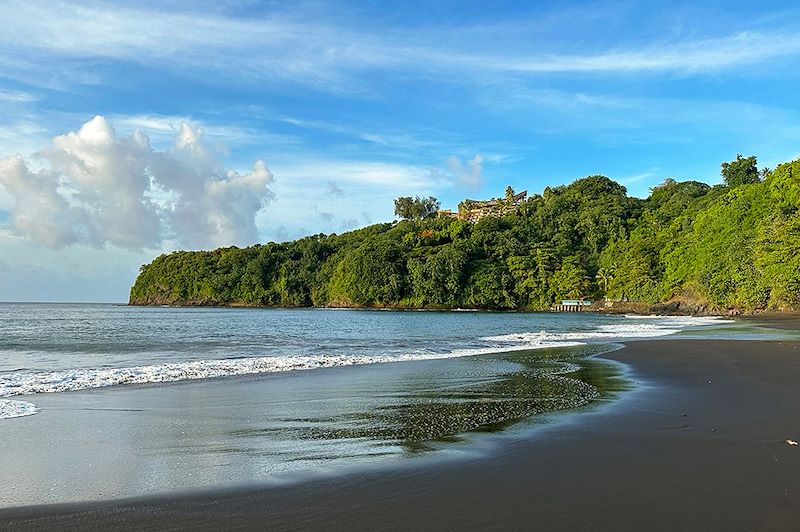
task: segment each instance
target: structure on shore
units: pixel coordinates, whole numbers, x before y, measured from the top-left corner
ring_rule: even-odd
[[[474,223],[487,216],[502,216],[513,211],[527,200],[527,190],[517,193],[509,186],[506,190],[506,194],[504,198],[495,198],[487,200],[478,200],[466,199],[461,202],[458,207],[458,212],[454,212],[450,210],[440,210],[437,214],[443,217],[449,217],[469,221]]]
[[[562,300],[561,304],[557,304],[552,307],[555,312],[577,312],[588,309],[594,303],[590,300],[578,299],[576,300]]]

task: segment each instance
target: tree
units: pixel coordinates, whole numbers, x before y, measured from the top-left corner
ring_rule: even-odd
[[[580,256],[574,255],[563,258],[561,269],[553,274],[552,282],[557,294],[562,297],[579,298],[588,295],[589,291],[589,276],[585,269],[580,263]]]
[[[649,192],[650,190],[651,195],[656,192],[661,190],[668,189],[673,187],[678,184],[675,179],[671,177],[667,177],[661,184],[653,187],[650,187]]]
[[[413,295],[420,304],[429,304],[452,307],[457,305],[465,284],[466,270],[469,258],[465,251],[454,245],[449,244],[440,247],[438,252],[427,257],[413,260],[409,262]]]
[[[508,187],[505,190],[505,200],[510,203],[514,201],[513,200],[515,193],[514,189],[510,186],[506,186]]]
[[[723,162],[721,166],[721,174],[725,181],[726,185],[732,188],[747,184],[759,183],[760,179],[757,164],[757,160],[756,156],[744,157],[740,154],[737,154],[736,159],[730,162]]]
[[[431,196],[424,198],[417,196],[415,197],[399,197],[394,201],[395,207],[395,214],[402,218],[410,220],[419,220],[427,218],[435,214],[439,209],[440,203],[436,198]]]
[[[415,222],[377,224],[341,234],[309,236],[298,241],[164,255],[142,268],[129,296],[134,304],[231,304],[298,306],[356,305],[363,306],[514,308],[549,308],[556,299],[597,295],[625,296],[650,304],[679,295],[714,310],[735,308],[744,310],[800,308],[800,159],[777,166],[761,181],[752,176],[756,159],[740,157],[722,166],[730,184],[753,182],[736,188],[666,180],[646,199],[630,198],[622,186],[602,176],[590,176],[568,185],[548,188],[508,216],[488,216],[475,223],[448,217],[431,217],[438,203],[434,198],[406,197],[396,199],[397,211]]]
[[[599,286],[606,294],[609,290],[614,277],[612,271],[606,268],[600,268],[597,272],[595,278]]]

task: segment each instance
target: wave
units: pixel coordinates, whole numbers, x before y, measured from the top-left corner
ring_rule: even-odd
[[[717,316],[675,316],[651,315],[635,315],[627,314],[623,316],[628,319],[635,319],[639,320],[652,319],[657,319],[663,322],[668,323],[680,324],[684,326],[700,326],[718,324],[734,323],[735,320],[725,318]]]
[[[510,344],[541,342],[590,341],[598,341],[603,340],[610,341],[640,338],[651,338],[672,335],[690,327],[706,326],[716,324],[733,323],[733,320],[726,320],[713,317],[671,317],[667,318],[660,316],[625,316],[631,319],[643,319],[662,318],[656,323],[632,323],[604,324],[598,325],[591,330],[556,333],[545,331],[516,333],[482,337],[480,340]]]
[[[153,384],[236,376],[382,363],[452,358],[494,353],[504,351],[537,349],[581,345],[576,342],[543,342],[537,340],[523,345],[465,349],[456,350],[446,353],[423,353],[392,355],[364,355],[272,356],[192,361],[117,368],[83,369],[43,372],[17,372],[5,374],[0,377],[0,398],[4,398],[44,393],[55,393],[133,384]],[[22,402],[0,400],[0,419],[35,414],[38,410],[30,403],[23,403],[33,408],[23,408]]]
[[[56,371],[17,371],[0,375],[0,419],[32,415],[39,411],[34,404],[22,401],[12,401],[7,398],[34,394],[66,392],[122,385],[167,383],[224,377],[327,368],[343,366],[453,358],[503,352],[558,347],[578,346],[591,341],[608,341],[671,335],[687,327],[717,323],[726,323],[731,320],[677,317],[663,319],[656,323],[641,323],[601,324],[590,330],[559,333],[547,332],[525,332],[484,337],[479,340],[493,344],[485,347],[458,349],[446,353],[426,352],[391,355],[305,355],[229,358],[156,364],[131,367],[76,369]]]

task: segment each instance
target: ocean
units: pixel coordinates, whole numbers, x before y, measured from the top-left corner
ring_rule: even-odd
[[[587,313],[448,312],[309,309],[149,308],[118,305],[0,303],[0,446],[5,450],[0,475],[0,506],[102,499],[255,482],[281,482],[305,474],[330,474],[344,469],[434,455],[470,453],[482,436],[512,434],[549,421],[555,413],[575,411],[615,397],[633,387],[620,366],[593,356],[628,340],[661,337],[742,335],[753,338],[775,333],[719,318],[610,316]]]

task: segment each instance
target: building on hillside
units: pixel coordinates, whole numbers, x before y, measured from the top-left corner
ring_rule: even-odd
[[[455,218],[465,220],[474,223],[487,216],[501,216],[512,212],[527,200],[527,190],[516,194],[511,187],[508,187],[505,198],[495,198],[488,200],[478,200],[466,199],[459,204],[457,213],[450,210],[441,210],[437,212],[438,216]]]
[[[454,212],[449,209],[445,209],[447,210],[441,210],[437,211],[437,217],[452,218],[459,218],[459,214],[458,212]]]

